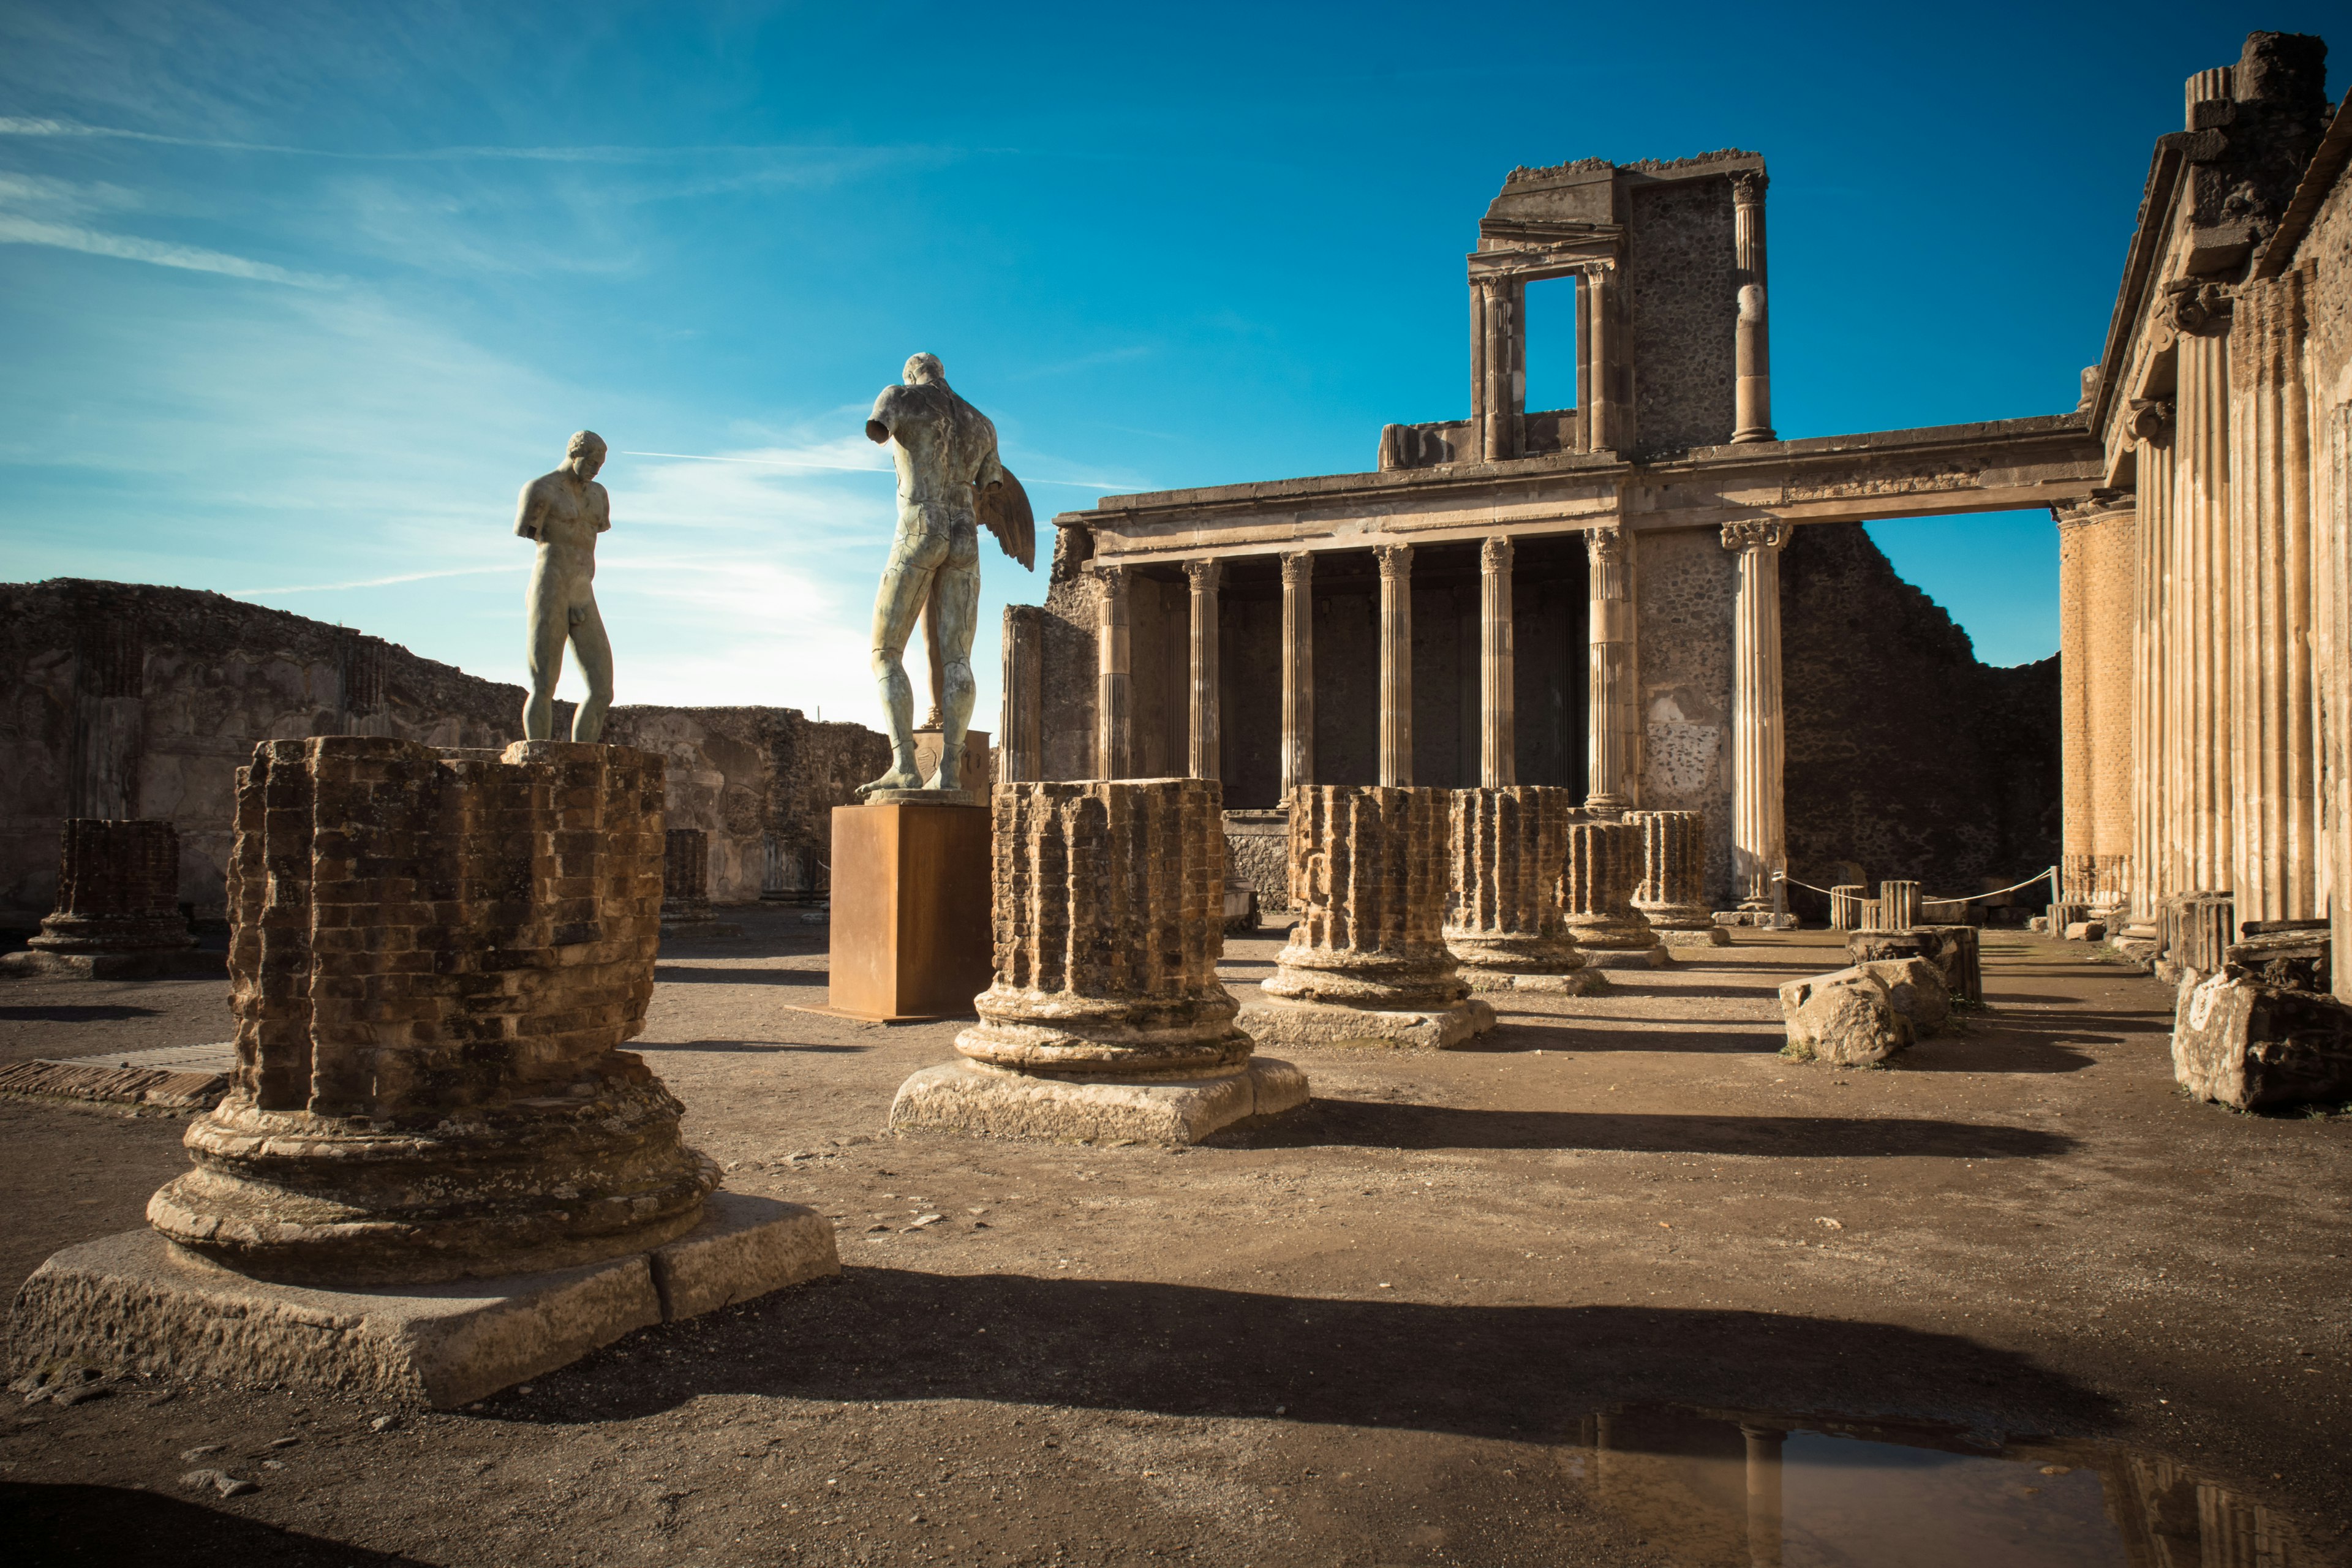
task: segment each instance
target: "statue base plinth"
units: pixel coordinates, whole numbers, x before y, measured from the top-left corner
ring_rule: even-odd
[[[861,805],[975,806],[982,804],[980,796],[973,791],[916,788],[871,791],[861,796]]]
[[[993,980],[991,914],[991,817],[985,807],[944,798],[964,792],[880,792],[919,799],[869,799],[865,805],[835,807],[832,817],[829,1012],[880,1023],[919,1017],[974,1016],[973,1001]]]

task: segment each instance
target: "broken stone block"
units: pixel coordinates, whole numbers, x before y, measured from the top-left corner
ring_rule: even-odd
[[[2235,930],[2233,891],[2197,891],[2165,899],[2158,907],[2159,947],[2154,968],[2157,977],[2168,984],[2200,981],[2220,970]]]
[[[1779,988],[1787,1039],[1781,1054],[1795,1060],[1817,1060],[1839,1066],[1865,1066],[1879,1062],[1910,1047],[1916,1035],[1909,1018],[1897,1009],[1885,984],[1869,966],[1856,966],[1785,984]]]
[[[2088,920],[2070,921],[2064,928],[2063,934],[2067,941],[2094,942],[2103,941],[2107,933],[2105,921]]]
[[[1939,971],[1951,999],[1972,1005],[1983,1005],[1979,931],[1973,924],[1918,925],[1899,932],[1865,931],[1851,934],[1846,946],[1854,963],[1916,957],[1925,958]]]
[[[2245,923],[2242,928],[2244,940],[2224,950],[2224,963],[2244,970],[2253,980],[2277,988],[2328,994],[2332,989],[2332,948],[2327,921],[2280,921]]]
[[[2261,1110],[2307,1103],[2337,1103],[2352,1099],[2352,1008],[2328,995],[2265,984],[2234,965],[2227,965],[2208,979],[2181,988],[2172,1047],[2177,1080],[2197,1097],[2243,1110]]]
[[[1910,1024],[1915,1039],[1929,1037],[1943,1031],[1950,1015],[1950,996],[1938,968],[1922,957],[1874,960],[1857,965],[1884,987],[1895,1012]]]

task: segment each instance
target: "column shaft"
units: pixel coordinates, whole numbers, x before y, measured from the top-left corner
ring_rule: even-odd
[[[2310,411],[2304,376],[2305,322],[2303,274],[2294,272],[2242,286],[2233,312],[2229,359],[2232,397],[2230,531],[2237,591],[2231,721],[2235,763],[2231,888],[2237,921],[2305,919],[2322,912],[2314,737],[2314,677],[2310,637],[2314,620]]]
[[[1589,589],[1588,726],[1590,766],[1586,810],[1605,815],[1619,815],[1636,805],[1639,745],[1635,614],[1631,538],[1622,527],[1611,526],[1588,531]]]
[[[2177,623],[2187,665],[2174,679],[2187,703],[2184,756],[2185,811],[2182,835],[2188,890],[2231,890],[2236,785],[2231,708],[2235,681],[2236,563],[2229,530],[2229,432],[2228,343],[2225,336],[2183,332],[2179,341],[2179,406],[2176,445],[2176,505],[2180,534],[2176,558],[2175,597],[2182,612]]]
[[[1486,539],[1481,549],[1481,786],[1490,790],[1516,784],[1515,684],[1513,622],[1513,545],[1507,536]]]
[[[1040,778],[1043,773],[1041,688],[1043,656],[1043,611],[1037,606],[1015,605],[1006,607],[1003,638],[1003,694],[999,763],[999,782],[1025,782]]]
[[[2172,691],[2168,675],[2171,606],[2169,591],[2173,527],[2172,445],[2168,405],[2152,405],[2137,411],[2135,427],[2137,516],[2132,752],[2133,784],[2131,915],[2136,921],[2153,922],[2162,898],[2179,889],[2173,873],[2170,799],[2178,776],[2171,768]]]
[[[1210,560],[1184,563],[1190,584],[1190,647],[1189,772],[1191,777],[1213,780],[1221,779],[1221,739],[1219,700],[1219,591],[1223,567],[1220,562]]]
[[[1381,582],[1379,784],[1391,787],[1410,787],[1412,777],[1412,647],[1411,584],[1412,547],[1402,543],[1375,546]]]
[[[1314,557],[1304,551],[1282,555],[1282,689],[1281,790],[1286,803],[1295,788],[1315,783],[1314,747],[1315,721],[1312,580]]]
[[[1731,440],[1741,443],[1774,440],[1770,409],[1764,195],[1769,182],[1761,170],[1734,174],[1735,262],[1738,299],[1736,338],[1736,428]]]
[[[1779,559],[1790,526],[1775,519],[1725,524],[1722,543],[1738,553],[1738,575],[1735,616],[1733,751],[1734,797],[1733,875],[1741,910],[1779,915],[1785,910],[1785,891],[1778,879],[1786,861],[1783,795],[1784,738],[1781,693]]]
[[[1097,725],[1097,773],[1104,780],[1122,778],[1130,771],[1131,713],[1129,608],[1129,568],[1115,565],[1097,568],[1100,589],[1098,628],[1098,687]]]

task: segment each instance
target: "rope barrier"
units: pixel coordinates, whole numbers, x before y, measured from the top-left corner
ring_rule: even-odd
[[[1963,903],[1998,897],[2019,890],[2046,879],[2051,882],[2053,901],[2059,895],[2059,868],[2054,865],[2010,887],[1960,898],[1941,898],[1922,895],[1921,903]],[[1775,879],[1788,885],[1801,888],[1834,898],[1833,890],[1804,883],[1790,877],[1784,872],[1774,872]]]

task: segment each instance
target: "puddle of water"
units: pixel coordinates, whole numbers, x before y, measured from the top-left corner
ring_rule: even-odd
[[[1559,1449],[1559,1463],[1598,1502],[1684,1568],[2297,1568],[2309,1561],[2301,1532],[2289,1520],[2163,1460],[2081,1441],[2024,1442],[2001,1447],[1948,1428],[1652,1405],[1588,1417],[1583,1447]]]

